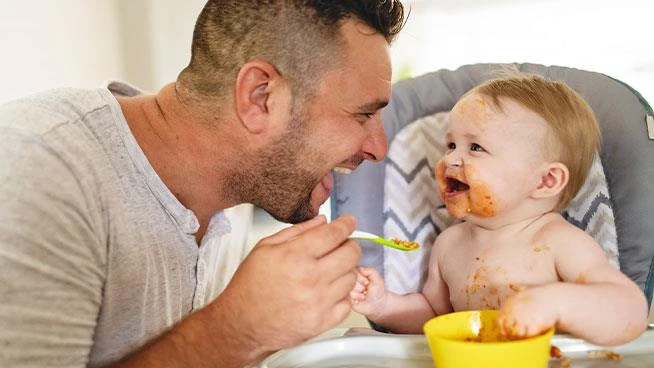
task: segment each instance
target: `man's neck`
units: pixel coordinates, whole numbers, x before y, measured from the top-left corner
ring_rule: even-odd
[[[195,213],[201,226],[196,235],[198,243],[206,230],[211,217],[214,213],[237,204],[224,197],[221,188],[220,172],[228,172],[220,167],[220,162],[228,162],[229,152],[227,144],[221,144],[222,138],[218,131],[199,121],[199,117],[181,103],[175,90],[174,84],[170,84],[154,95],[118,99],[128,124],[136,140],[159,177],[180,202]],[[219,150],[214,148],[223,147]]]

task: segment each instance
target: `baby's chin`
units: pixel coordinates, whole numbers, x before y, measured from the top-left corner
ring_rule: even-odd
[[[455,218],[460,219],[464,218],[468,213],[457,208],[452,208],[448,206],[446,206],[447,211],[450,216]]]
[[[458,219],[462,219],[467,216],[470,215],[471,211],[469,204],[469,202],[466,197],[461,197],[457,198],[451,198],[445,201],[445,204],[448,214],[453,217]]]

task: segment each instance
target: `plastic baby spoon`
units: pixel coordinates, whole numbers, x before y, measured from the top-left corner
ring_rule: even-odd
[[[358,230],[356,230],[348,237],[353,239],[366,240],[382,245],[393,248],[398,250],[407,251],[411,251],[419,249],[420,245],[416,242],[396,239],[389,240],[374,234]]]

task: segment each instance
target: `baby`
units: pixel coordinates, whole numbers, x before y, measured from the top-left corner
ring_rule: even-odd
[[[464,95],[449,114],[446,155],[436,165],[436,178],[441,197],[450,215],[464,221],[445,230],[436,239],[431,252],[428,277],[421,293],[401,295],[385,290],[383,280],[375,269],[361,267],[356,285],[351,293],[353,309],[377,324],[397,333],[421,333],[423,324],[434,316],[456,311],[476,309],[500,309],[500,329],[506,337],[514,339],[537,335],[552,326],[598,345],[622,344],[638,337],[646,329],[648,308],[644,294],[637,285],[610,264],[599,245],[588,235],[565,220],[559,213],[575,195],[584,182],[600,144],[600,131],[592,110],[578,94],[564,84],[537,76],[523,74],[488,81]]]

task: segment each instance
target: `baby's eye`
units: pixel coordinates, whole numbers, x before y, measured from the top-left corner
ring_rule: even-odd
[[[447,149],[450,150],[455,150],[456,148],[456,144],[453,142],[448,142],[447,145]]]
[[[480,145],[476,143],[472,143],[470,148],[472,152],[473,151],[478,152],[483,152],[484,150],[484,148],[480,146]]]

